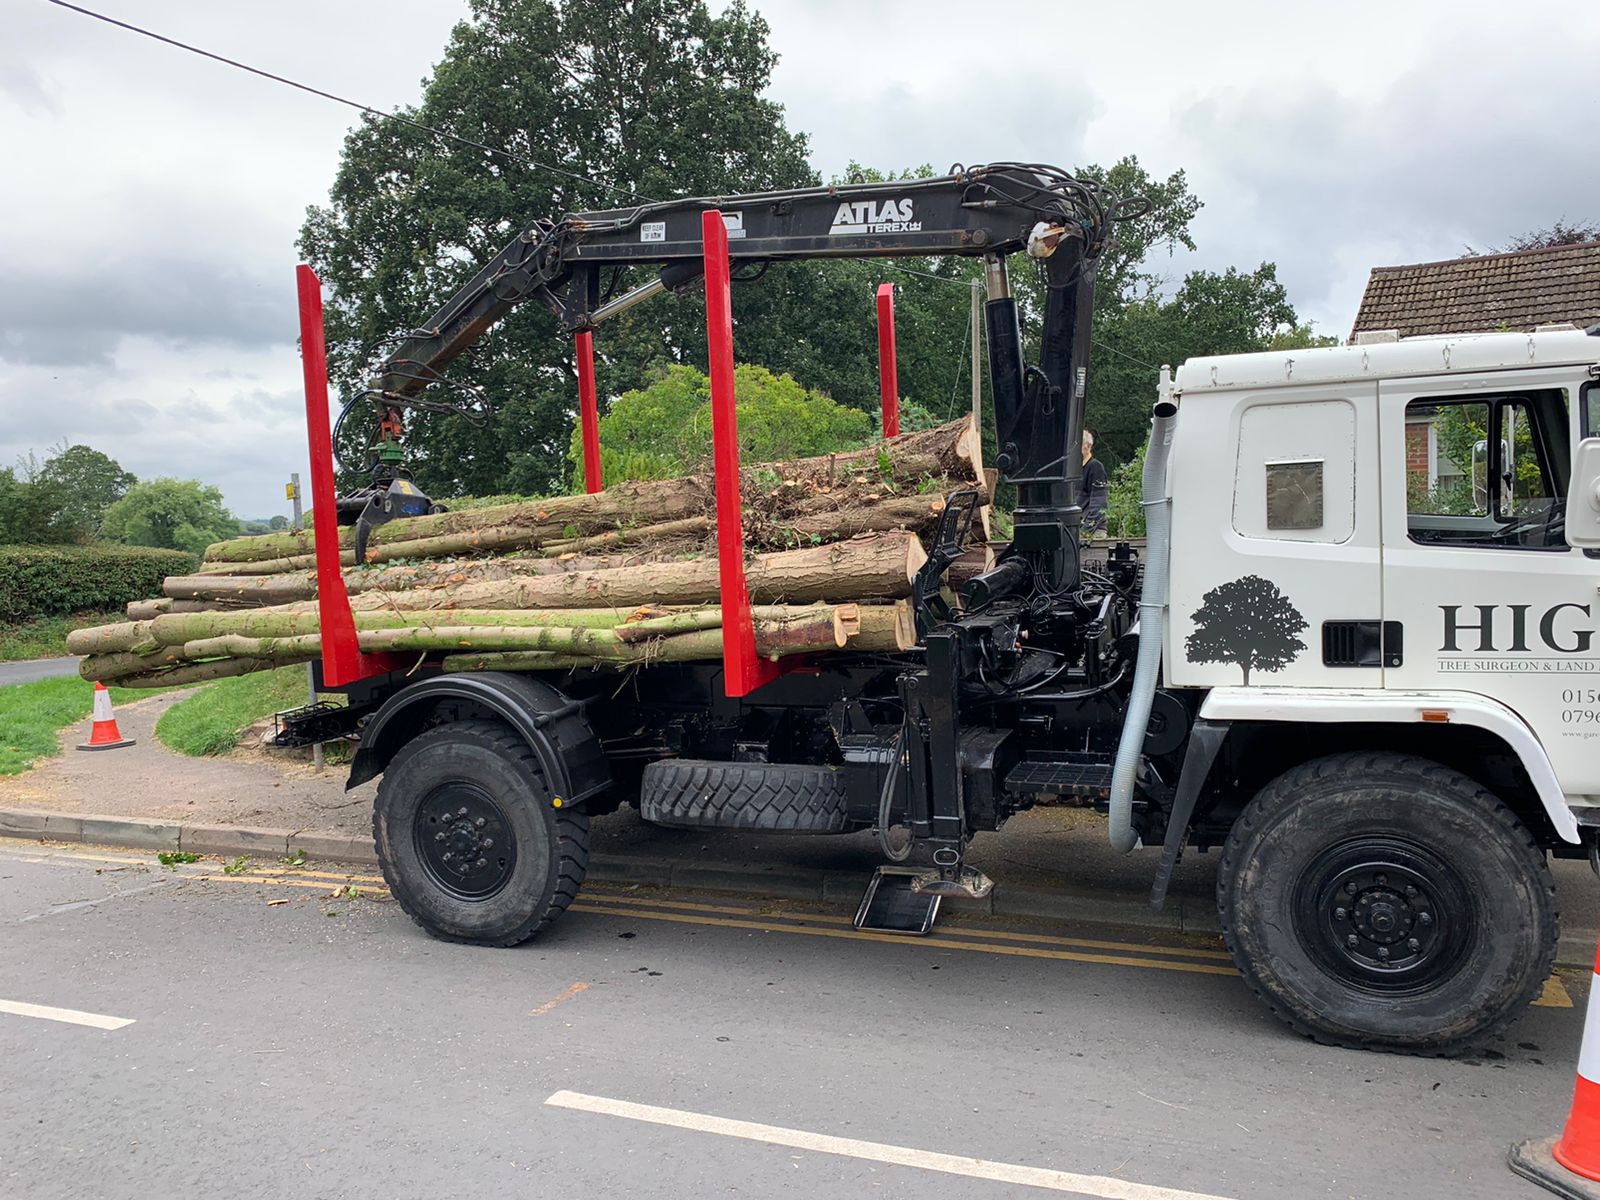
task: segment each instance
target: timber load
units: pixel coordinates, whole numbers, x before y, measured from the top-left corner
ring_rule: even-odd
[[[721,659],[722,640],[713,479],[703,476],[622,484],[593,494],[555,497],[399,520],[376,527],[363,564],[354,562],[353,530],[340,528],[342,570],[361,650],[417,656],[449,670],[548,670]],[[978,439],[970,418],[841,454],[747,466],[741,472],[748,583],[757,651],[768,658],[836,651],[897,652],[915,645],[910,584],[927,557],[922,538],[936,526],[950,492],[986,488]],[[74,631],[67,640],[86,678],[131,687],[158,687],[201,682],[314,659],[321,655],[314,535],[308,531],[232,539],[210,546],[195,574],[167,578],[163,596],[128,604],[128,621]]]

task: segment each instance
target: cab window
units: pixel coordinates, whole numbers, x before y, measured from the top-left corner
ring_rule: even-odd
[[[1514,550],[1564,550],[1564,499],[1569,458],[1565,392],[1555,389],[1513,394],[1414,400],[1406,412],[1406,490],[1410,540],[1423,545]]]

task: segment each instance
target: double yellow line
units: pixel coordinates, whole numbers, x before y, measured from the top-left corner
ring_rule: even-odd
[[[591,885],[571,907],[574,913],[626,919],[890,944],[927,951],[976,953],[1237,978],[1230,956],[1218,946],[1139,943],[1055,935],[997,928],[960,913],[925,938],[857,930],[849,917],[834,913],[810,911],[797,906],[722,904],[682,901],[663,896],[640,896]],[[328,893],[354,887],[362,898],[387,899],[390,892],[380,875],[322,871],[287,865],[277,868],[244,866],[230,874],[194,863],[172,867],[171,874],[189,880],[319,890]],[[27,855],[36,862],[51,858],[154,867],[150,856],[49,849]],[[1551,976],[1535,1006],[1570,1008],[1574,1005],[1558,974]]]

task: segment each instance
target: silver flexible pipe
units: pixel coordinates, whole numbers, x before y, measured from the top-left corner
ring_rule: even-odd
[[[1109,805],[1109,841],[1118,852],[1128,853],[1140,843],[1132,824],[1133,793],[1161,663],[1164,610],[1167,602],[1170,542],[1170,507],[1167,497],[1167,465],[1176,422],[1177,406],[1170,398],[1170,384],[1164,367],[1161,398],[1154,408],[1151,432],[1142,475],[1142,504],[1147,526],[1144,576],[1138,611],[1139,636],[1135,670],[1113,771]]]

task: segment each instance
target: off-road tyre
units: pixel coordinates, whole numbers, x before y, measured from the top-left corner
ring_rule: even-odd
[[[1225,942],[1244,978],[1272,1011],[1296,1030],[1324,1044],[1426,1055],[1460,1054],[1502,1030],[1537,996],[1551,973],[1560,928],[1554,886],[1543,852],[1528,828],[1494,795],[1461,773],[1426,759],[1390,753],[1342,753],[1299,765],[1268,784],[1239,815],[1227,840],[1218,875],[1218,899]],[[1412,952],[1410,936],[1418,936],[1421,953]],[[1392,960],[1377,961],[1380,944]]]
[[[848,809],[845,783],[839,771],[829,766],[803,764],[733,763],[680,759],[653,762],[642,774],[639,815],[645,820],[661,825],[683,828],[716,828],[823,834],[840,833],[847,828]]]
[[[503,723],[477,720],[439,725],[410,740],[391,760],[379,784],[373,818],[374,839],[383,875],[396,901],[424,930],[443,940],[509,947],[537,935],[557,919],[577,895],[587,870],[590,822],[584,810],[553,808],[551,794],[533,751]],[[451,850],[470,850],[474,856],[463,870]],[[452,862],[439,861],[448,852]]]

